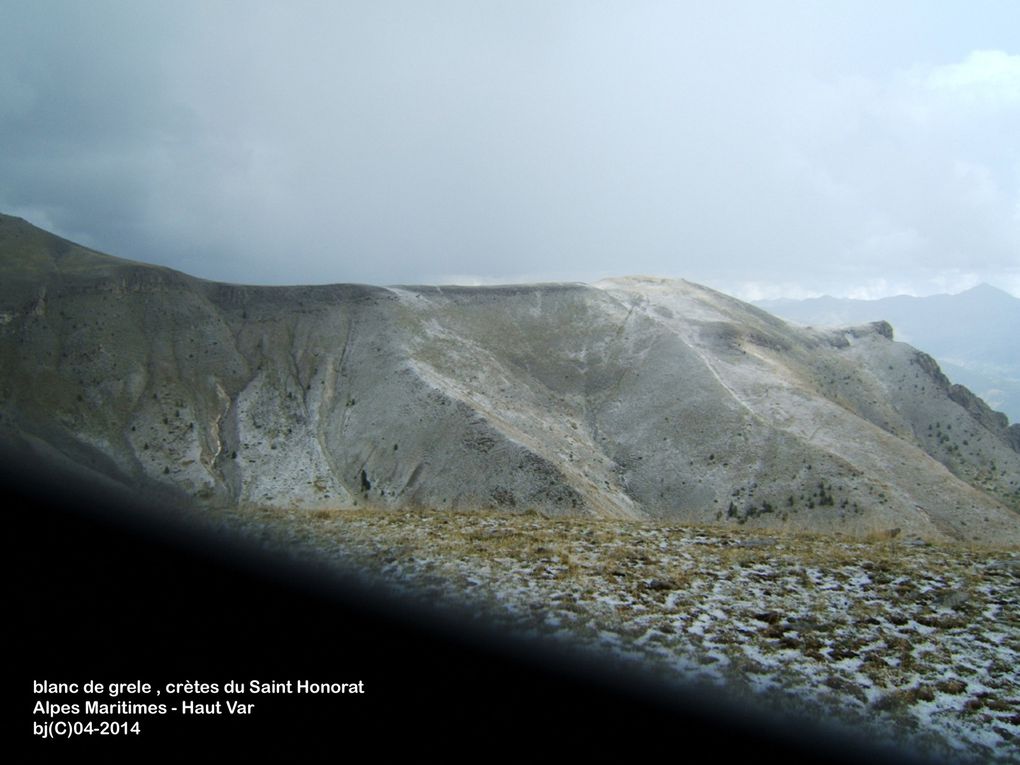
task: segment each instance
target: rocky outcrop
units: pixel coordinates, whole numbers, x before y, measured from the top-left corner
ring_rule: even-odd
[[[951,399],[962,407],[985,428],[994,433],[998,433],[1011,448],[1020,451],[1020,447],[1017,443],[1016,437],[1020,427],[1015,425],[1011,428],[1005,414],[993,410],[966,387],[956,384],[949,387],[948,394]]]

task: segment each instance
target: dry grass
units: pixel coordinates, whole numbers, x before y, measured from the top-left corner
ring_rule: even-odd
[[[227,524],[259,539],[375,574],[407,592],[425,593],[436,604],[467,605],[505,627],[640,661],[664,673],[721,683],[753,695],[787,698],[792,708],[826,710],[876,734],[899,737],[931,753],[959,761],[1018,762],[1020,682],[1014,669],[1020,661],[1020,556],[1015,551],[957,544],[918,544],[887,533],[856,540],[811,534],[570,517],[551,519],[532,514],[358,510],[304,511],[253,510],[228,514]]]

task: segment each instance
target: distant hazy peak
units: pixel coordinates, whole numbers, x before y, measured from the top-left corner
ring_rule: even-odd
[[[987,297],[998,299],[1006,298],[1010,300],[1016,301],[1020,300],[1004,290],[986,283],[980,283],[974,287],[957,294],[961,295]]]
[[[1004,298],[1013,301],[1020,301],[1017,297],[1002,289],[983,282],[975,286],[957,293],[940,293],[924,296],[918,296],[902,294],[877,298],[860,298],[838,297],[827,294],[809,298],[794,298],[784,297],[751,301],[753,305],[764,306],[811,305],[830,303],[843,305],[860,304],[880,304],[892,301],[921,301],[925,300],[969,297],[977,297],[1000,300]]]

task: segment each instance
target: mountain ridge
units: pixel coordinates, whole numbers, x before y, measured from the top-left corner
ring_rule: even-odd
[[[5,216],[0,219],[0,274],[12,276],[0,291],[0,438],[60,458],[128,485],[213,505],[295,508],[376,507],[483,508],[791,528],[857,534],[894,528],[918,537],[1020,543],[1020,459],[1015,434],[979,400],[954,389],[928,355],[893,340],[890,325],[879,322],[828,331],[801,329],[728,296],[686,281],[631,276],[597,283],[462,287],[338,285],[259,287],[205,281],[168,269],[102,256]]]
[[[955,381],[966,385],[996,409],[1002,410],[1014,422],[1020,421],[1020,357],[1012,328],[1020,325],[1020,299],[991,285],[983,284],[957,294],[920,297],[902,295],[874,300],[858,300],[825,296],[803,300],[779,300],[755,301],[755,305],[799,324],[813,326],[832,326],[882,319],[890,321],[898,337],[929,352]]]

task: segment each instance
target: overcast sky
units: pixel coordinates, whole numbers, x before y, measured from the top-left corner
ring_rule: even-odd
[[[111,254],[167,265],[207,278],[249,283],[405,283],[582,280],[632,273],[685,277],[746,298],[830,294],[861,297],[958,291],[984,280],[1020,296],[1020,2],[940,1],[557,2],[553,0],[361,2],[65,2],[5,0],[0,4],[0,209]]]

